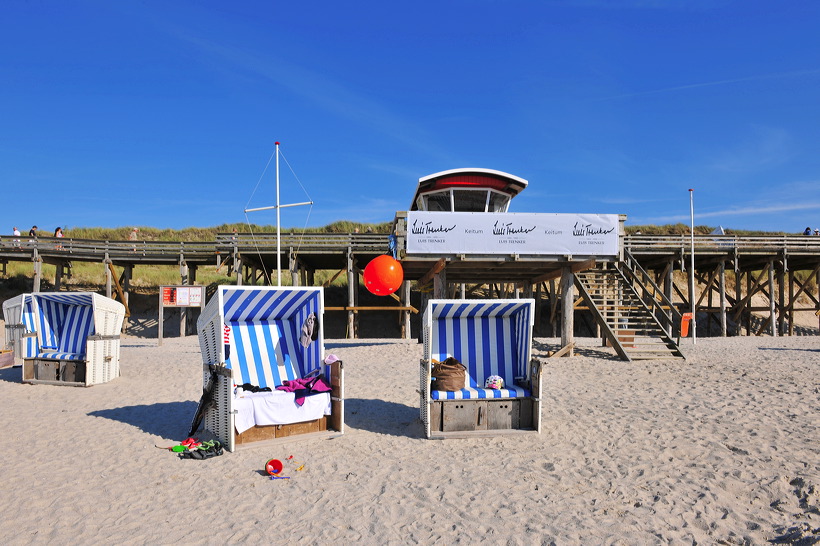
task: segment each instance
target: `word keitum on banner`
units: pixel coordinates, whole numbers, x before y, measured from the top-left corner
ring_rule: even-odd
[[[609,214],[483,213],[410,211],[408,215],[407,254],[513,254],[546,255],[614,256],[619,255],[619,214]]]

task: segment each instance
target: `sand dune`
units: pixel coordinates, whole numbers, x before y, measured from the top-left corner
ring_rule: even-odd
[[[761,544],[773,539],[820,541],[820,337],[709,338],[683,344],[689,360],[623,363],[595,340],[581,339],[580,355],[570,359],[545,359],[544,431],[538,436],[438,441],[425,441],[418,417],[417,371],[422,345],[393,339],[328,340],[325,347],[346,361],[347,435],[331,440],[306,440],[276,447],[247,449],[204,461],[184,460],[154,446],[170,446],[184,439],[200,392],[200,357],[196,337],[166,339],[161,348],[152,340],[129,337],[123,340],[121,378],[88,389],[21,384],[19,369],[0,369],[0,396],[5,410],[1,419],[6,448],[2,486],[0,539],[5,544],[130,543],[329,543],[359,541],[371,543],[650,544]],[[270,481],[262,472],[266,459],[291,456],[306,465],[289,480]],[[536,356],[557,348],[557,339],[535,339]]]

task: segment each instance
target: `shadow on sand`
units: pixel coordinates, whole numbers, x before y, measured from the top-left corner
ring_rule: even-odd
[[[620,357],[603,347],[599,348],[584,346],[580,347],[576,346],[574,350],[574,355],[611,361],[620,361]],[[556,343],[544,343],[533,339],[533,351],[541,353],[535,356],[543,361],[549,358],[545,355],[551,351],[557,351],[561,349],[560,345]]]
[[[351,428],[389,435],[416,438],[424,438],[424,433],[419,417],[419,412],[417,408],[398,403],[375,399],[347,398],[345,402],[345,424]]]
[[[187,433],[197,407],[197,401],[178,401],[145,405],[126,406],[89,412],[90,416],[105,418],[131,425],[147,433],[164,438],[184,439]]]
[[[22,367],[9,367],[7,368],[0,369],[0,381],[4,381],[12,383],[22,383]]]

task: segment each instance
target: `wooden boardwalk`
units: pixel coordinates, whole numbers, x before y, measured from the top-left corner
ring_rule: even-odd
[[[689,270],[691,243],[689,236],[623,236],[624,259],[634,261],[680,310],[689,311],[693,297],[699,313],[707,313],[710,329],[717,327],[722,335],[755,334],[789,335],[795,333],[795,313],[816,313],[820,307],[820,236],[753,236],[703,235],[694,237],[695,285],[683,289],[675,281],[675,273]],[[123,284],[126,291],[137,267],[147,265],[179,266],[181,284],[196,283],[196,268],[221,265],[232,270],[238,284],[268,284],[278,260],[293,284],[314,285],[314,271],[327,270],[347,275],[350,295],[348,310],[352,326],[358,309],[355,286],[362,269],[373,257],[390,252],[387,234],[282,234],[278,254],[276,236],[269,234],[251,236],[245,233],[219,235],[215,240],[204,242],[132,241],[106,241],[43,237],[35,239],[5,235],[0,238],[0,267],[12,261],[34,263],[34,290],[39,290],[43,262],[57,266],[55,285],[58,289],[63,271],[73,262],[104,263],[124,268],[121,279],[112,278],[114,268],[107,268],[107,290],[110,296],[112,284]],[[591,268],[601,264],[558,257],[517,255],[484,257],[462,255],[419,259],[403,258],[407,281],[396,310],[408,313],[412,280],[426,286],[437,272],[449,272],[446,278],[453,298],[482,286],[493,295],[508,296],[522,291],[546,302],[550,321],[556,321],[558,289],[553,284],[562,267]],[[734,273],[733,290],[729,293],[726,272]],[[767,317],[762,325],[755,322],[752,312]]]

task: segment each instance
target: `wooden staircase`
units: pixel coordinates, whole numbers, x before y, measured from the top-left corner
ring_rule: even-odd
[[[664,308],[664,303],[653,296],[644,299],[639,296],[639,291],[644,294],[654,294],[650,287],[644,286],[640,278],[627,264],[621,263],[627,274],[616,266],[608,265],[601,269],[593,269],[575,274],[575,286],[592,313],[605,338],[623,360],[676,359],[685,357],[670,333],[673,329],[670,322],[669,331],[662,326],[657,317],[661,315],[666,319],[671,307],[673,313],[678,314],[670,305]]]

